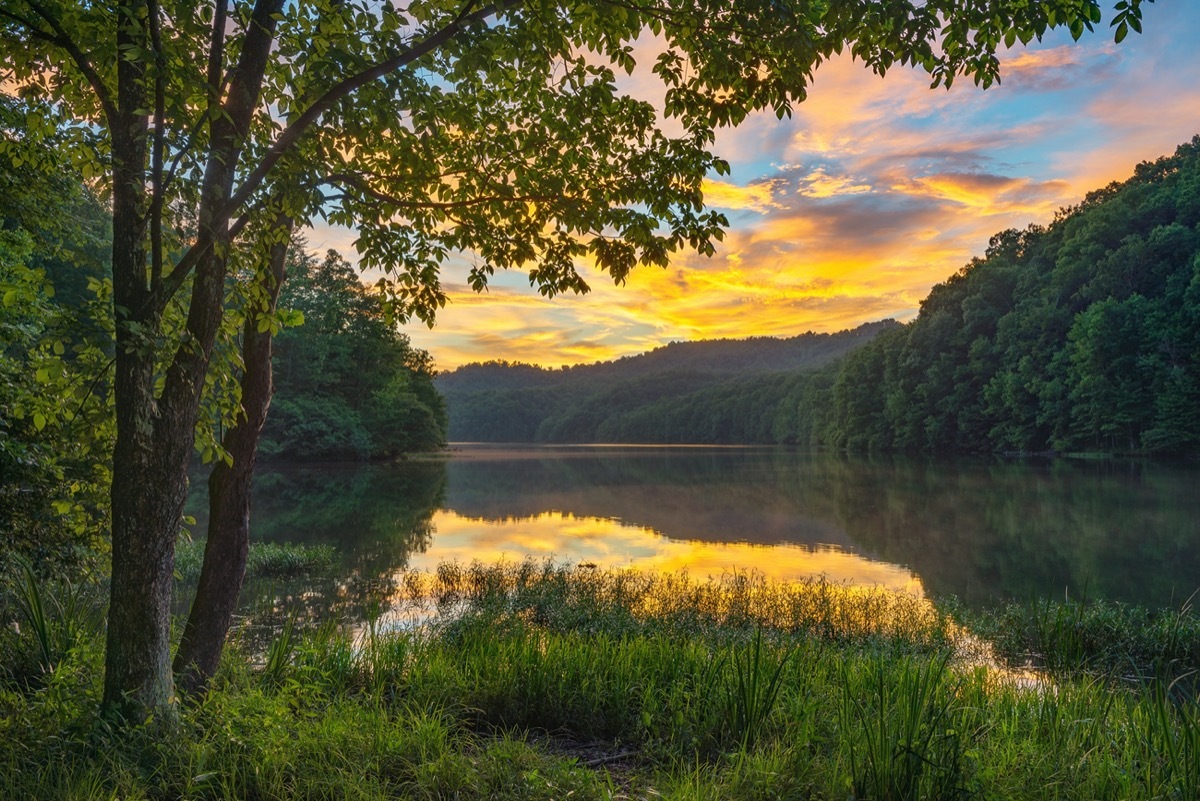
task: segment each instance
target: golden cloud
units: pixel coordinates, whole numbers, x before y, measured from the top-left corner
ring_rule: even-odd
[[[829,176],[824,167],[819,167],[801,179],[799,191],[806,196],[816,198],[827,198],[849,194],[857,194],[871,191],[871,185],[860,182],[849,176]]]
[[[747,210],[764,213],[772,209],[783,208],[780,204],[776,203],[773,197],[777,183],[776,181],[759,182],[742,186],[711,179],[705,179],[702,184],[702,188],[705,204],[712,207],[735,210]]]
[[[514,358],[553,366],[634,354],[674,340],[837,331],[883,317],[910,318],[929,289],[983,251],[991,235],[1003,229],[1047,222],[1059,207],[1076,203],[1088,190],[1128,176],[1137,160],[1160,156],[1195,133],[1200,86],[1179,64],[1178,46],[1173,62],[1166,64],[1172,32],[1153,39],[1153,20],[1147,17],[1147,35],[1114,48],[1105,40],[1011,52],[1003,56],[1004,84],[985,93],[964,80],[949,91],[930,92],[925,74],[898,68],[882,80],[845,56],[824,64],[792,121],[777,121],[772,114],[753,114],[738,129],[719,130],[715,150],[730,160],[733,176],[703,184],[708,204],[739,212],[714,258],[676,253],[668,269],[636,269],[621,288],[587,263],[579,265],[593,292],[545,300],[512,278],[482,298],[456,286],[434,332],[413,331],[414,342],[430,349],[441,367],[488,358]],[[1200,13],[1175,9],[1177,31],[1200,25]],[[645,98],[655,102],[653,80],[637,84]]]

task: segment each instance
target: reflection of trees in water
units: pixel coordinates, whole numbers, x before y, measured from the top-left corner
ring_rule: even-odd
[[[824,489],[835,497],[839,521],[853,540],[884,559],[909,565],[932,594],[953,594],[974,605],[1002,597],[1023,599],[1085,595],[1159,605],[1179,604],[1200,584],[1200,500],[1195,496],[1196,472],[1188,468],[1129,462],[1082,463],[1060,460],[1048,463],[868,461],[838,460],[843,472]]]
[[[1200,500],[1195,467],[1138,462],[947,460],[943,461],[805,455],[783,450],[675,451],[618,452],[618,455],[563,453],[512,461],[464,460],[451,462],[447,506],[466,516],[502,521],[557,510],[579,516],[614,518],[678,539],[836,545],[913,569],[933,595],[953,594],[974,605],[1002,598],[1062,597],[1062,592],[1161,605],[1181,602],[1200,582]]]
[[[334,544],[342,561],[330,575],[285,582],[251,581],[243,592],[244,608],[271,620],[291,609],[315,621],[334,611],[350,619],[360,619],[376,600],[391,593],[388,577],[432,544],[431,516],[443,505],[464,516],[504,522],[557,510],[580,517],[610,518],[649,528],[674,539],[811,545],[830,544],[913,569],[931,595],[953,594],[976,606],[1000,598],[1061,597],[1063,592],[1159,605],[1179,603],[1200,583],[1200,473],[1194,467],[1135,462],[1071,462],[934,461],[813,456],[784,450],[548,452],[552,455],[506,460],[481,458],[379,465],[310,467],[264,472],[258,483],[253,514],[254,540]]]
[[[369,577],[355,571],[348,575],[330,573],[290,579],[259,578],[247,581],[243,588],[239,604],[241,618],[236,635],[244,646],[254,652],[263,652],[289,618],[299,630],[314,630],[329,622],[353,624],[378,616],[387,611],[398,587],[391,574]]]
[[[289,615],[295,615],[300,625],[315,624],[331,616],[347,620],[359,620],[393,593],[391,575],[407,566],[410,554],[427,550],[433,538],[431,517],[442,504],[447,478],[444,463],[437,461],[415,461],[381,465],[328,465],[262,470],[256,478],[252,515],[252,541],[333,545],[341,558],[331,571],[289,579],[251,578],[242,589],[240,609],[253,620],[250,636],[263,637],[262,630],[281,623]],[[192,509],[203,510],[203,485],[188,504]],[[204,531],[204,519],[197,519],[197,531]]]
[[[800,465],[818,469],[820,464],[789,451],[768,449],[664,450],[565,452],[553,449],[543,458],[524,458],[511,461],[462,459],[450,463],[446,506],[462,516],[504,522],[556,511],[577,516],[619,520],[628,525],[649,528],[673,539],[718,542],[744,541],[762,545],[789,543],[805,545],[831,544],[849,548],[853,545],[835,523],[829,504],[786,491]]]
[[[343,566],[366,576],[377,576],[406,566],[409,554],[426,550],[432,540],[431,517],[443,501],[446,477],[444,464],[437,461],[416,461],[382,465],[336,465],[264,471],[256,483],[251,532],[255,540],[332,544],[342,553]]]

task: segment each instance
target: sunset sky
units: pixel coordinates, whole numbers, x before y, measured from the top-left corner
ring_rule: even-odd
[[[965,80],[950,91],[929,89],[926,75],[897,68],[882,80],[846,56],[820,67],[808,99],[788,121],[765,113],[719,135],[715,151],[732,164],[732,175],[708,182],[706,201],[729,216],[729,233],[713,258],[679,254],[668,269],[640,268],[622,287],[582,264],[591,294],[542,299],[521,272],[497,276],[489,292],[478,296],[464,285],[465,270],[450,267],[443,277],[452,297],[432,330],[416,325],[406,328],[415,344],[430,351],[441,370],[472,361],[506,359],[556,366],[634,355],[675,340],[830,332],[889,317],[910,320],[927,291],[983,251],[995,231],[1050,221],[1058,208],[1078,202],[1087,191],[1130,176],[1136,163],[1165,155],[1200,131],[1200,1],[1161,0],[1145,9],[1144,32],[1114,46],[1108,25],[1074,44],[1064,32],[1002,55],[1002,84],[984,92]],[[310,233],[310,244],[352,254],[353,232],[319,228]],[[641,95],[654,90],[635,81],[631,89]]]

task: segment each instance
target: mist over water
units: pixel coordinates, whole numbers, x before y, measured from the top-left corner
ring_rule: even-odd
[[[1129,461],[910,460],[895,458],[859,458],[768,448],[458,446],[447,455],[387,465],[318,465],[261,471],[253,511],[253,539],[332,544],[339,550],[342,574],[366,583],[410,567],[433,570],[440,561],[543,559],[660,570],[686,570],[696,578],[749,569],[780,580],[824,576],[831,581],[894,588],[936,598],[954,596],[974,607],[1004,600],[1085,597],[1176,607],[1200,586],[1200,473],[1195,466]],[[197,496],[191,508],[202,513],[203,497]]]

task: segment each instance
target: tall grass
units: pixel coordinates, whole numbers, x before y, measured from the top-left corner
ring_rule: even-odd
[[[54,670],[33,683],[0,674],[0,796],[13,798],[296,799],[338,798],[681,799],[1110,799],[1195,801],[1198,789],[1200,718],[1181,681],[1114,682],[1107,674],[1066,670],[1035,686],[1018,685],[956,662],[959,628],[923,601],[817,582],[787,587],[740,573],[707,583],[684,577],[513,564],[444,568],[433,576],[399,576],[403,601],[437,614],[422,628],[389,629],[381,607],[370,614],[365,631],[329,623],[313,628],[285,624],[263,656],[231,647],[206,697],[183,707],[178,727],[113,730],[95,715],[101,671],[100,641],[87,633],[54,658]],[[0,644],[42,658],[35,626],[24,625],[19,634],[6,629]],[[1054,636],[1047,617],[1021,628]],[[58,614],[38,587],[46,621]]]
[[[981,613],[963,615],[967,626],[995,644],[998,653],[1013,665],[1030,664],[1059,679],[1086,673],[1134,684],[1173,683],[1175,692],[1195,695],[1200,669],[1200,622],[1190,598],[1177,609],[1154,609],[1117,603],[1075,601],[1011,604]]]
[[[973,736],[968,710],[963,706],[955,682],[948,681],[948,659],[944,655],[924,662],[906,658],[893,665],[874,663],[864,668],[842,667],[841,726],[855,738],[848,750],[852,786],[857,797],[886,801],[949,800],[969,797],[964,757],[969,738]]]
[[[748,647],[734,650],[732,656],[733,680],[727,684],[726,695],[727,721],[731,734],[738,742],[742,750],[748,750],[760,738],[767,720],[775,708],[781,686],[780,681],[792,652],[788,651],[777,657],[764,650],[762,630],[758,629]]]
[[[397,582],[404,588],[401,601],[416,606],[431,604],[442,613],[497,616],[517,616],[549,630],[600,631],[633,634],[660,633],[744,638],[760,628],[835,642],[869,642],[907,650],[938,651],[954,641],[958,627],[927,600],[890,590],[850,587],[818,578],[795,582],[773,582],[758,574],[734,571],[715,579],[697,580],[684,573],[657,573],[628,570],[596,570],[528,560],[518,563],[441,565],[433,576],[413,571]]]
[[[1152,767],[1158,761],[1159,769],[1149,768],[1146,775],[1147,785],[1167,798],[1200,799],[1200,707],[1188,701],[1178,704],[1171,702],[1169,688],[1158,684],[1154,691],[1149,715],[1141,719],[1145,727],[1146,763]]]
[[[21,562],[19,575],[10,577],[0,593],[9,597],[15,613],[11,626],[0,639],[0,676],[7,675],[9,680],[39,683],[54,672],[60,661],[83,641],[97,638],[102,627],[103,607],[98,587],[81,582],[48,582],[41,579],[28,563]]]

